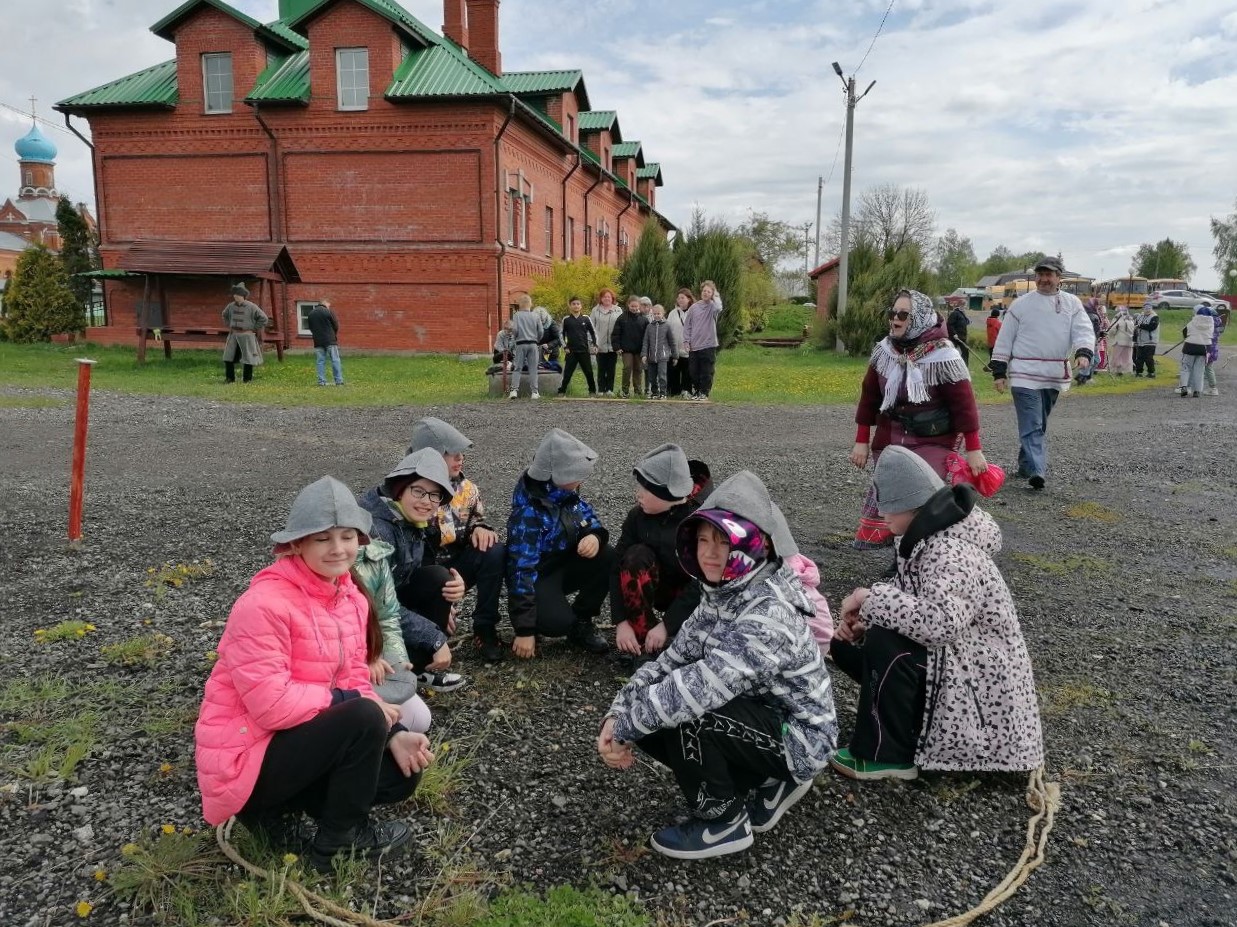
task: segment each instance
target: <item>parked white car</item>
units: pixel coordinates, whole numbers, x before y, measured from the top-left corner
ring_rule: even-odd
[[[1156,309],[1161,310],[1172,308],[1191,308],[1205,301],[1214,307],[1226,309],[1230,308],[1229,304],[1224,300],[1217,297],[1198,293],[1188,290],[1174,289],[1153,292],[1149,297]]]

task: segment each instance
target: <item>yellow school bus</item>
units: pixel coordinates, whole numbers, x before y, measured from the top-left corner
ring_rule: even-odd
[[[1080,301],[1084,301],[1092,295],[1092,286],[1093,282],[1091,278],[1079,277],[1063,277],[1058,288],[1063,292],[1067,292],[1077,297]]]
[[[1096,288],[1096,294],[1103,305],[1110,309],[1122,306],[1130,308],[1140,308],[1145,304],[1149,292],[1147,279],[1139,276],[1126,276],[1100,282]]]
[[[1189,289],[1186,281],[1178,278],[1152,278],[1148,280],[1148,292],[1152,293],[1163,290],[1184,289]]]

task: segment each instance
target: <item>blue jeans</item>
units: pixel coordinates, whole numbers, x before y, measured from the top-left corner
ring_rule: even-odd
[[[315,346],[317,380],[319,385],[326,385],[325,373],[327,356],[329,355],[334,382],[337,386],[344,383],[338,345],[331,345],[325,348]]]
[[[1011,391],[1016,414],[1020,441],[1020,448],[1018,456],[1018,474],[1025,477],[1044,476],[1046,472],[1046,430],[1049,416],[1059,396],[1059,389],[1032,389],[1014,386]]]
[[[1192,355],[1182,354],[1179,375],[1179,388],[1195,393],[1200,393],[1203,388],[1206,365],[1206,355]]]

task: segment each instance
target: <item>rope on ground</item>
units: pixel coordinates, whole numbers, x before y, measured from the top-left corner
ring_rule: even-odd
[[[307,916],[328,927],[401,927],[391,921],[375,919],[366,914],[353,911],[307,889],[296,880],[288,879],[285,873],[272,872],[244,859],[230,842],[231,832],[236,819],[232,817],[216,828],[216,842],[226,857],[252,875],[266,880],[282,889],[286,889],[298,900]]]
[[[1045,782],[1045,770],[1042,766],[1030,773],[1026,801],[1034,813],[1028,822],[1026,845],[1018,861],[1001,882],[975,907],[959,915],[926,925],[926,927],[963,927],[993,910],[1010,898],[1044,860],[1044,853],[1048,837],[1054,823],[1055,814],[1060,806],[1060,785],[1055,782]]]

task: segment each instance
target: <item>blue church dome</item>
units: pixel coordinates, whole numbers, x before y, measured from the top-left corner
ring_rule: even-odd
[[[56,146],[42,134],[37,125],[33,125],[28,133],[17,141],[14,146],[19,159],[23,161],[46,163],[54,163],[58,152]]]

